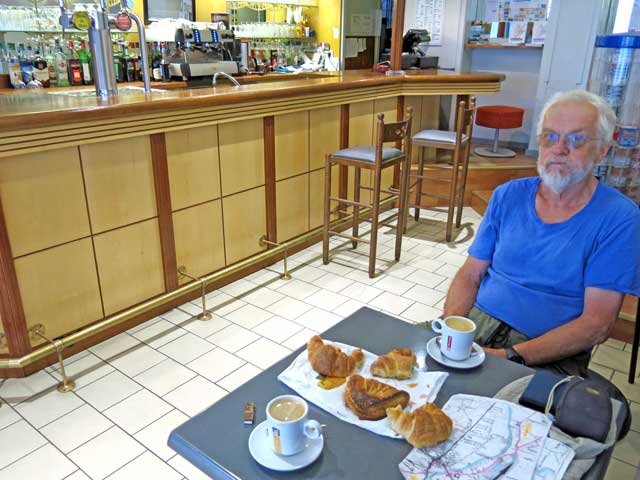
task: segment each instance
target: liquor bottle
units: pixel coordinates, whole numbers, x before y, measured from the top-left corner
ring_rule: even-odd
[[[69,87],[69,82],[68,69],[67,58],[60,44],[56,40],[56,52],[55,56],[56,74],[56,83],[58,87]]]
[[[161,60],[160,64],[161,74],[161,78],[163,82],[171,82],[170,67],[170,56],[166,45],[163,41],[161,49]]]
[[[78,56],[81,63],[82,74],[83,80],[83,84],[88,85],[93,83],[91,68],[91,57],[89,52],[84,41],[81,42],[81,47],[78,51]]]
[[[132,82],[136,81],[135,74],[135,62],[132,55],[131,50],[127,50],[127,45],[125,42],[122,46],[122,50],[125,64],[126,72],[126,82]]]
[[[51,46],[47,46],[45,52],[45,60],[47,61],[49,81],[49,85],[52,87],[57,86],[56,63],[55,57]]]
[[[9,74],[8,65],[8,56],[5,52],[3,44],[0,44],[0,75],[7,75]]]
[[[67,57],[67,61],[69,76],[69,81],[72,86],[78,86],[83,84],[82,72],[82,68],[80,60],[76,51],[74,45],[73,41],[69,41],[69,53]]]
[[[135,43],[134,45],[135,75],[136,81],[142,81],[143,78],[142,73],[142,62],[139,43]]]
[[[29,57],[26,52],[23,44],[19,44],[18,51],[19,60],[22,77],[22,81],[27,85],[33,78],[33,65],[32,61]]]
[[[124,57],[120,48],[115,41],[113,47],[114,55],[114,59],[116,74],[116,81],[119,83],[126,81],[126,63]]]
[[[35,49],[35,54],[33,60],[33,75],[34,79],[40,82],[42,86],[46,88],[50,87],[49,74],[47,61],[44,57],[40,55],[39,49]]]
[[[161,64],[162,56],[158,48],[157,43],[152,56],[152,79],[156,81],[161,81],[162,79]]]
[[[7,61],[10,80],[11,85],[15,88],[25,88],[26,86],[22,79],[22,75],[19,58],[18,57],[15,50],[15,44],[11,43],[8,43],[8,56]]]

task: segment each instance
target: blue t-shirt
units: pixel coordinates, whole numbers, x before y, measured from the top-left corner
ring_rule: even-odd
[[[580,316],[583,311],[585,287],[592,287],[640,296],[640,210],[631,200],[607,185],[599,183],[589,203],[572,217],[561,223],[547,224],[540,219],[535,210],[535,198],[540,179],[534,176],[508,182],[495,189],[469,253],[472,257],[492,261],[478,291],[476,306],[531,338],[539,336]]]

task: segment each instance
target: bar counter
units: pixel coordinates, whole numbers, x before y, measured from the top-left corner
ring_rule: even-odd
[[[386,122],[401,118],[409,105],[414,109],[414,130],[439,127],[440,96],[497,93],[504,76],[495,74],[459,74],[437,70],[409,72],[406,76],[389,76],[365,71],[284,77],[245,78],[239,88],[221,79],[215,88],[180,89],[181,84],[152,86],[163,91],[124,95],[106,100],[30,91],[0,96],[0,365],[0,377],[23,376],[54,362],[56,357],[34,355],[47,341],[33,331],[37,330],[49,339],[63,338],[65,356],[74,353],[197,296],[197,288],[185,295],[180,287],[192,281],[177,272],[182,265],[191,276],[213,275],[224,270],[234,274],[208,285],[209,291],[277,260],[264,255],[267,246],[260,239],[282,243],[305,237],[306,245],[319,240],[317,230],[322,223],[325,154],[350,145],[372,145],[376,114],[384,112]],[[344,192],[352,190],[347,173],[335,172],[332,190]],[[85,336],[76,333],[105,321],[111,328],[95,329]],[[64,342],[64,337],[76,331],[73,345]],[[388,173],[383,179],[387,186],[394,180]]]

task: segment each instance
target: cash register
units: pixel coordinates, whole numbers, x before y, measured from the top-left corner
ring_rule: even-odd
[[[427,30],[419,29],[410,29],[404,34],[402,42],[402,59],[401,70],[418,69],[427,69],[438,68],[439,56],[427,56],[425,50],[427,48],[419,46],[430,41],[430,37]],[[390,53],[381,53],[381,61],[390,61]]]

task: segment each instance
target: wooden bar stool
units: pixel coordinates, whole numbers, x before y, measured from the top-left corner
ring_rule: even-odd
[[[448,213],[446,227],[446,241],[451,242],[454,210],[457,204],[456,227],[460,226],[462,213],[463,201],[467,177],[470,147],[475,111],[475,97],[470,97],[468,106],[463,100],[458,103],[456,114],[456,126],[455,131],[432,130],[422,130],[412,137],[412,145],[420,147],[429,147],[438,149],[453,150],[453,156],[451,165],[430,165],[425,167],[424,155],[419,156],[417,173],[409,175],[411,179],[417,180],[409,186],[410,190],[416,188],[415,204],[414,217],[416,221],[420,219],[420,203],[423,196],[433,197],[448,202]],[[445,195],[422,191],[422,180],[449,183],[449,194]],[[452,169],[450,178],[438,178],[425,175],[425,169],[429,171]]]
[[[392,123],[384,123],[384,114],[378,114],[375,146],[357,146],[344,149],[326,155],[323,245],[323,264],[329,264],[329,237],[333,235],[352,240],[353,249],[361,242],[370,243],[368,276],[374,278],[378,226],[387,224],[397,218],[395,250],[395,261],[400,259],[402,236],[406,222],[407,212],[408,175],[410,166],[410,155],[411,143],[409,139],[411,128],[413,109],[409,106],[405,120]],[[355,168],[353,200],[331,196],[331,169],[334,164]],[[347,234],[329,229],[331,210],[331,201],[338,202],[337,211],[344,205],[353,207],[352,235]],[[381,188],[381,177],[383,169],[393,167],[399,164],[402,170],[400,190],[387,190]],[[378,219],[381,203],[393,198],[399,200],[399,211],[382,222]],[[360,209],[364,207],[371,207],[371,231],[359,235],[359,222],[366,219],[360,219]],[[372,170],[373,187],[361,186],[361,169]],[[370,204],[360,202],[360,189],[370,190],[372,195]],[[382,146],[387,142],[401,143],[400,149]],[[361,238],[370,233],[370,240]],[[380,200],[381,192],[388,195]]]

